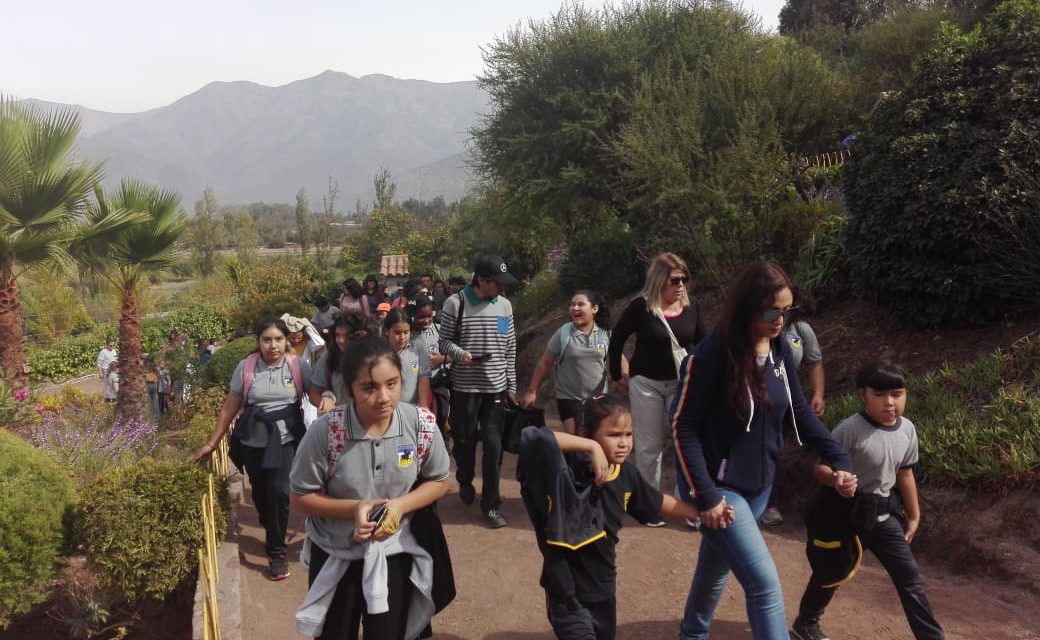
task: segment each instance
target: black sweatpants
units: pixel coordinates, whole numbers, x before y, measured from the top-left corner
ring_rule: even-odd
[[[576,597],[553,594],[546,591],[546,602],[548,619],[558,640],[614,640],[616,632],[616,598],[598,602],[581,602]]]
[[[860,540],[864,548],[869,550],[876,556],[888,573],[896,589],[915,640],[943,640],[944,633],[935,618],[925,592],[925,586],[912,552],[905,538],[901,522],[897,516],[891,516],[868,533],[859,533]],[[825,589],[813,574],[803,595],[795,625],[818,622],[838,588]]]
[[[502,454],[502,435],[504,427],[505,407],[502,393],[471,393],[452,390],[450,402],[451,435],[454,443],[452,451],[457,465],[456,478],[460,485],[472,484],[475,476],[475,457],[477,440],[482,444],[482,478],[483,486],[480,503],[483,512],[499,508],[501,504],[499,488],[500,467]]]
[[[284,556],[286,552],[285,540],[289,515],[290,497],[290,475],[296,450],[296,442],[282,444],[280,468],[276,469],[262,469],[261,465],[264,455],[264,448],[242,446],[242,461],[251,486],[253,502],[257,510],[260,523],[266,530],[265,552],[269,556]]]
[[[413,558],[407,553],[387,557],[388,583],[388,611],[381,614],[368,614],[362,587],[363,560],[352,561],[337,587],[327,613],[320,640],[359,640],[359,628],[363,627],[364,640],[403,640],[407,629],[407,614],[413,589],[410,579]],[[327,553],[316,545],[311,545],[311,550],[308,585],[312,584],[329,557]]]

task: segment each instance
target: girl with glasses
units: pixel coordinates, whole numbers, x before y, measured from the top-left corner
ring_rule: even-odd
[[[781,336],[785,319],[794,311],[791,280],[779,266],[761,260],[747,267],[729,288],[718,330],[704,339],[683,365],[672,418],[681,474],[678,481],[680,497],[694,504],[699,512],[703,537],[680,631],[681,640],[707,640],[714,612],[732,570],[744,589],[752,635],[758,640],[785,640],[789,639],[778,573],[756,522],[765,510],[783,441],[784,426],[789,423],[799,444],[808,443],[834,471],[833,486],[844,495],[851,495],[857,486],[850,459],[813,412],[802,393],[790,344]]]
[[[634,462],[636,467],[652,486],[665,493],[671,493],[675,485],[674,447],[666,417],[676,389],[678,367],[682,359],[706,335],[701,307],[690,293],[690,271],[685,261],[674,253],[661,253],[651,261],[641,295],[633,300],[624,311],[615,328],[609,347],[610,378],[618,382],[617,391],[629,395],[635,431]],[[622,368],[622,354],[626,340],[634,333],[637,338],[627,373]],[[658,520],[649,526],[661,526],[665,522]]]

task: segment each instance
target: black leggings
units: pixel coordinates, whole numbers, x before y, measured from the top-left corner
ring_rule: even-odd
[[[362,589],[363,560],[352,561],[337,587],[327,613],[320,640],[359,640],[359,628],[363,627],[365,640],[403,640],[407,629],[407,615],[413,590],[410,580],[412,557],[406,553],[387,557],[388,581],[388,600],[389,610],[385,613],[373,615],[367,612]],[[311,545],[311,551],[308,584],[312,584],[329,557],[327,553],[316,545]]]

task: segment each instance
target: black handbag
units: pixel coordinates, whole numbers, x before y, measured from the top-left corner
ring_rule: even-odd
[[[505,413],[504,428],[502,438],[503,451],[514,454],[519,454],[521,447],[521,431],[528,426],[542,427],[546,424],[543,410],[533,407],[507,406]]]

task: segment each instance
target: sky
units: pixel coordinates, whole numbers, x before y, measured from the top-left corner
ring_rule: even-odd
[[[444,82],[472,80],[483,71],[481,49],[520,23],[547,18],[560,9],[560,0],[145,0],[0,0],[4,26],[0,41],[0,94],[20,99],[33,98],[116,112],[134,112],[164,106],[214,81],[248,80],[272,87],[313,76],[329,69],[357,76],[379,73],[395,77]],[[775,29],[782,0],[745,0],[742,5],[760,17],[764,28]],[[606,0],[579,0],[586,7],[600,9]]]

